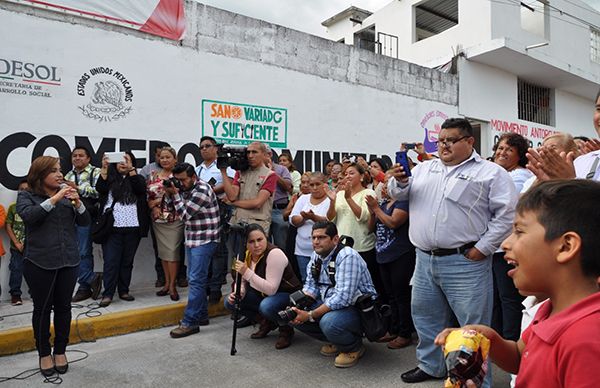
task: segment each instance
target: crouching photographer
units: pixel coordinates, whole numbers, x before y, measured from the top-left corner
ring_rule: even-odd
[[[301,308],[305,301],[290,309],[297,315],[291,314],[291,323],[305,333],[317,339],[329,342],[321,348],[320,353],[325,356],[335,357],[335,367],[346,368],[354,366],[365,351],[362,341],[363,331],[360,314],[354,303],[362,295],[370,294],[375,298],[376,292],[366,264],[356,250],[341,244],[335,224],[328,221],[314,223],[311,236],[314,251],[308,266],[312,271],[307,276],[303,290],[304,294],[317,300],[307,311]]]
[[[252,339],[265,338],[271,330],[279,328],[279,336],[275,345],[275,349],[283,349],[289,347],[294,333],[293,328],[284,323],[278,327],[278,313],[288,305],[290,294],[301,289],[301,285],[283,251],[268,242],[268,237],[264,229],[259,224],[249,224],[246,229],[246,247],[244,261],[239,260],[235,262],[235,271],[242,275],[240,313],[259,323],[259,329],[251,335]],[[225,307],[232,311],[235,307],[235,289],[225,301]]]

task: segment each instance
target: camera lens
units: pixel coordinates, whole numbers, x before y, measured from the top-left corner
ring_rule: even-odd
[[[291,307],[289,307],[277,313],[279,317],[282,321],[287,322],[291,321],[296,318],[297,314]]]

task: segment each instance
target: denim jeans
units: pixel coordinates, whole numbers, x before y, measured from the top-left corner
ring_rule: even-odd
[[[281,249],[284,250],[286,249],[287,234],[289,225],[283,218],[283,210],[274,208],[273,207],[271,217],[272,219],[270,229],[270,233],[272,237],[274,244]]]
[[[443,377],[446,373],[444,358],[442,349],[434,344],[434,339],[444,328],[448,327],[452,314],[455,314],[460,326],[471,324],[483,324],[489,326],[491,319],[493,297],[492,262],[490,256],[480,261],[473,261],[459,254],[440,257],[427,254],[417,248],[417,256],[415,272],[413,278],[412,301],[411,305],[414,324],[419,337],[419,342],[416,350],[419,368],[432,376]],[[491,373],[487,373],[486,383],[489,387]]]
[[[300,325],[296,326],[297,329],[312,337],[322,341],[327,341],[335,345],[340,352],[351,352],[358,351],[362,344],[362,328],[359,313],[353,305],[349,307],[337,310],[330,311],[321,317],[317,323],[306,322]]]
[[[506,273],[514,267],[504,260],[504,252],[497,252],[493,256],[494,294],[494,305],[492,319],[492,326],[503,338],[516,341],[520,338],[521,330],[522,309],[523,309],[522,303],[524,298],[516,288],[512,279]]]
[[[306,278],[308,273],[307,272],[307,266],[310,260],[310,256],[306,256],[296,255],[296,258],[298,265],[301,278],[301,283],[305,283]]]
[[[22,294],[21,288],[23,276],[23,258],[22,253],[17,250],[10,248],[11,256],[9,264],[10,275],[9,280],[9,284],[10,290],[9,292],[11,296],[21,296]]]
[[[102,295],[104,297],[113,298],[116,289],[120,295],[128,293],[131,280],[134,258],[141,238],[139,228],[113,228],[112,232],[109,236],[107,241],[103,244],[104,264],[104,278],[103,276],[104,289]]]
[[[78,244],[79,248],[80,262],[78,272],[78,281],[80,290],[90,290],[90,285],[94,277],[94,261],[92,247],[91,226],[77,226]]]
[[[206,292],[208,269],[211,259],[218,245],[218,242],[211,242],[192,248],[186,246],[186,254],[188,261],[188,279],[189,285],[188,302],[184,312],[182,324],[186,326],[193,327],[198,326],[200,321],[208,319],[208,304]]]

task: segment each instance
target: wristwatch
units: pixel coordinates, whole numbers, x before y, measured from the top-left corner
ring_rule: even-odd
[[[308,312],[308,318],[309,316],[308,321],[314,324],[315,320],[313,317],[313,310],[312,310]]]

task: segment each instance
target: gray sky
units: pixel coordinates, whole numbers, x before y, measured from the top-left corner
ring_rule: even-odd
[[[325,27],[321,26],[321,22],[336,14],[352,5],[374,12],[394,0],[195,0],[202,3],[248,16],[316,35],[325,36]],[[587,3],[600,11],[600,0],[582,0]]]
[[[316,35],[325,36],[325,27],[321,26],[321,22],[336,14],[352,5],[374,12],[393,0],[197,0],[198,2],[277,24]]]

